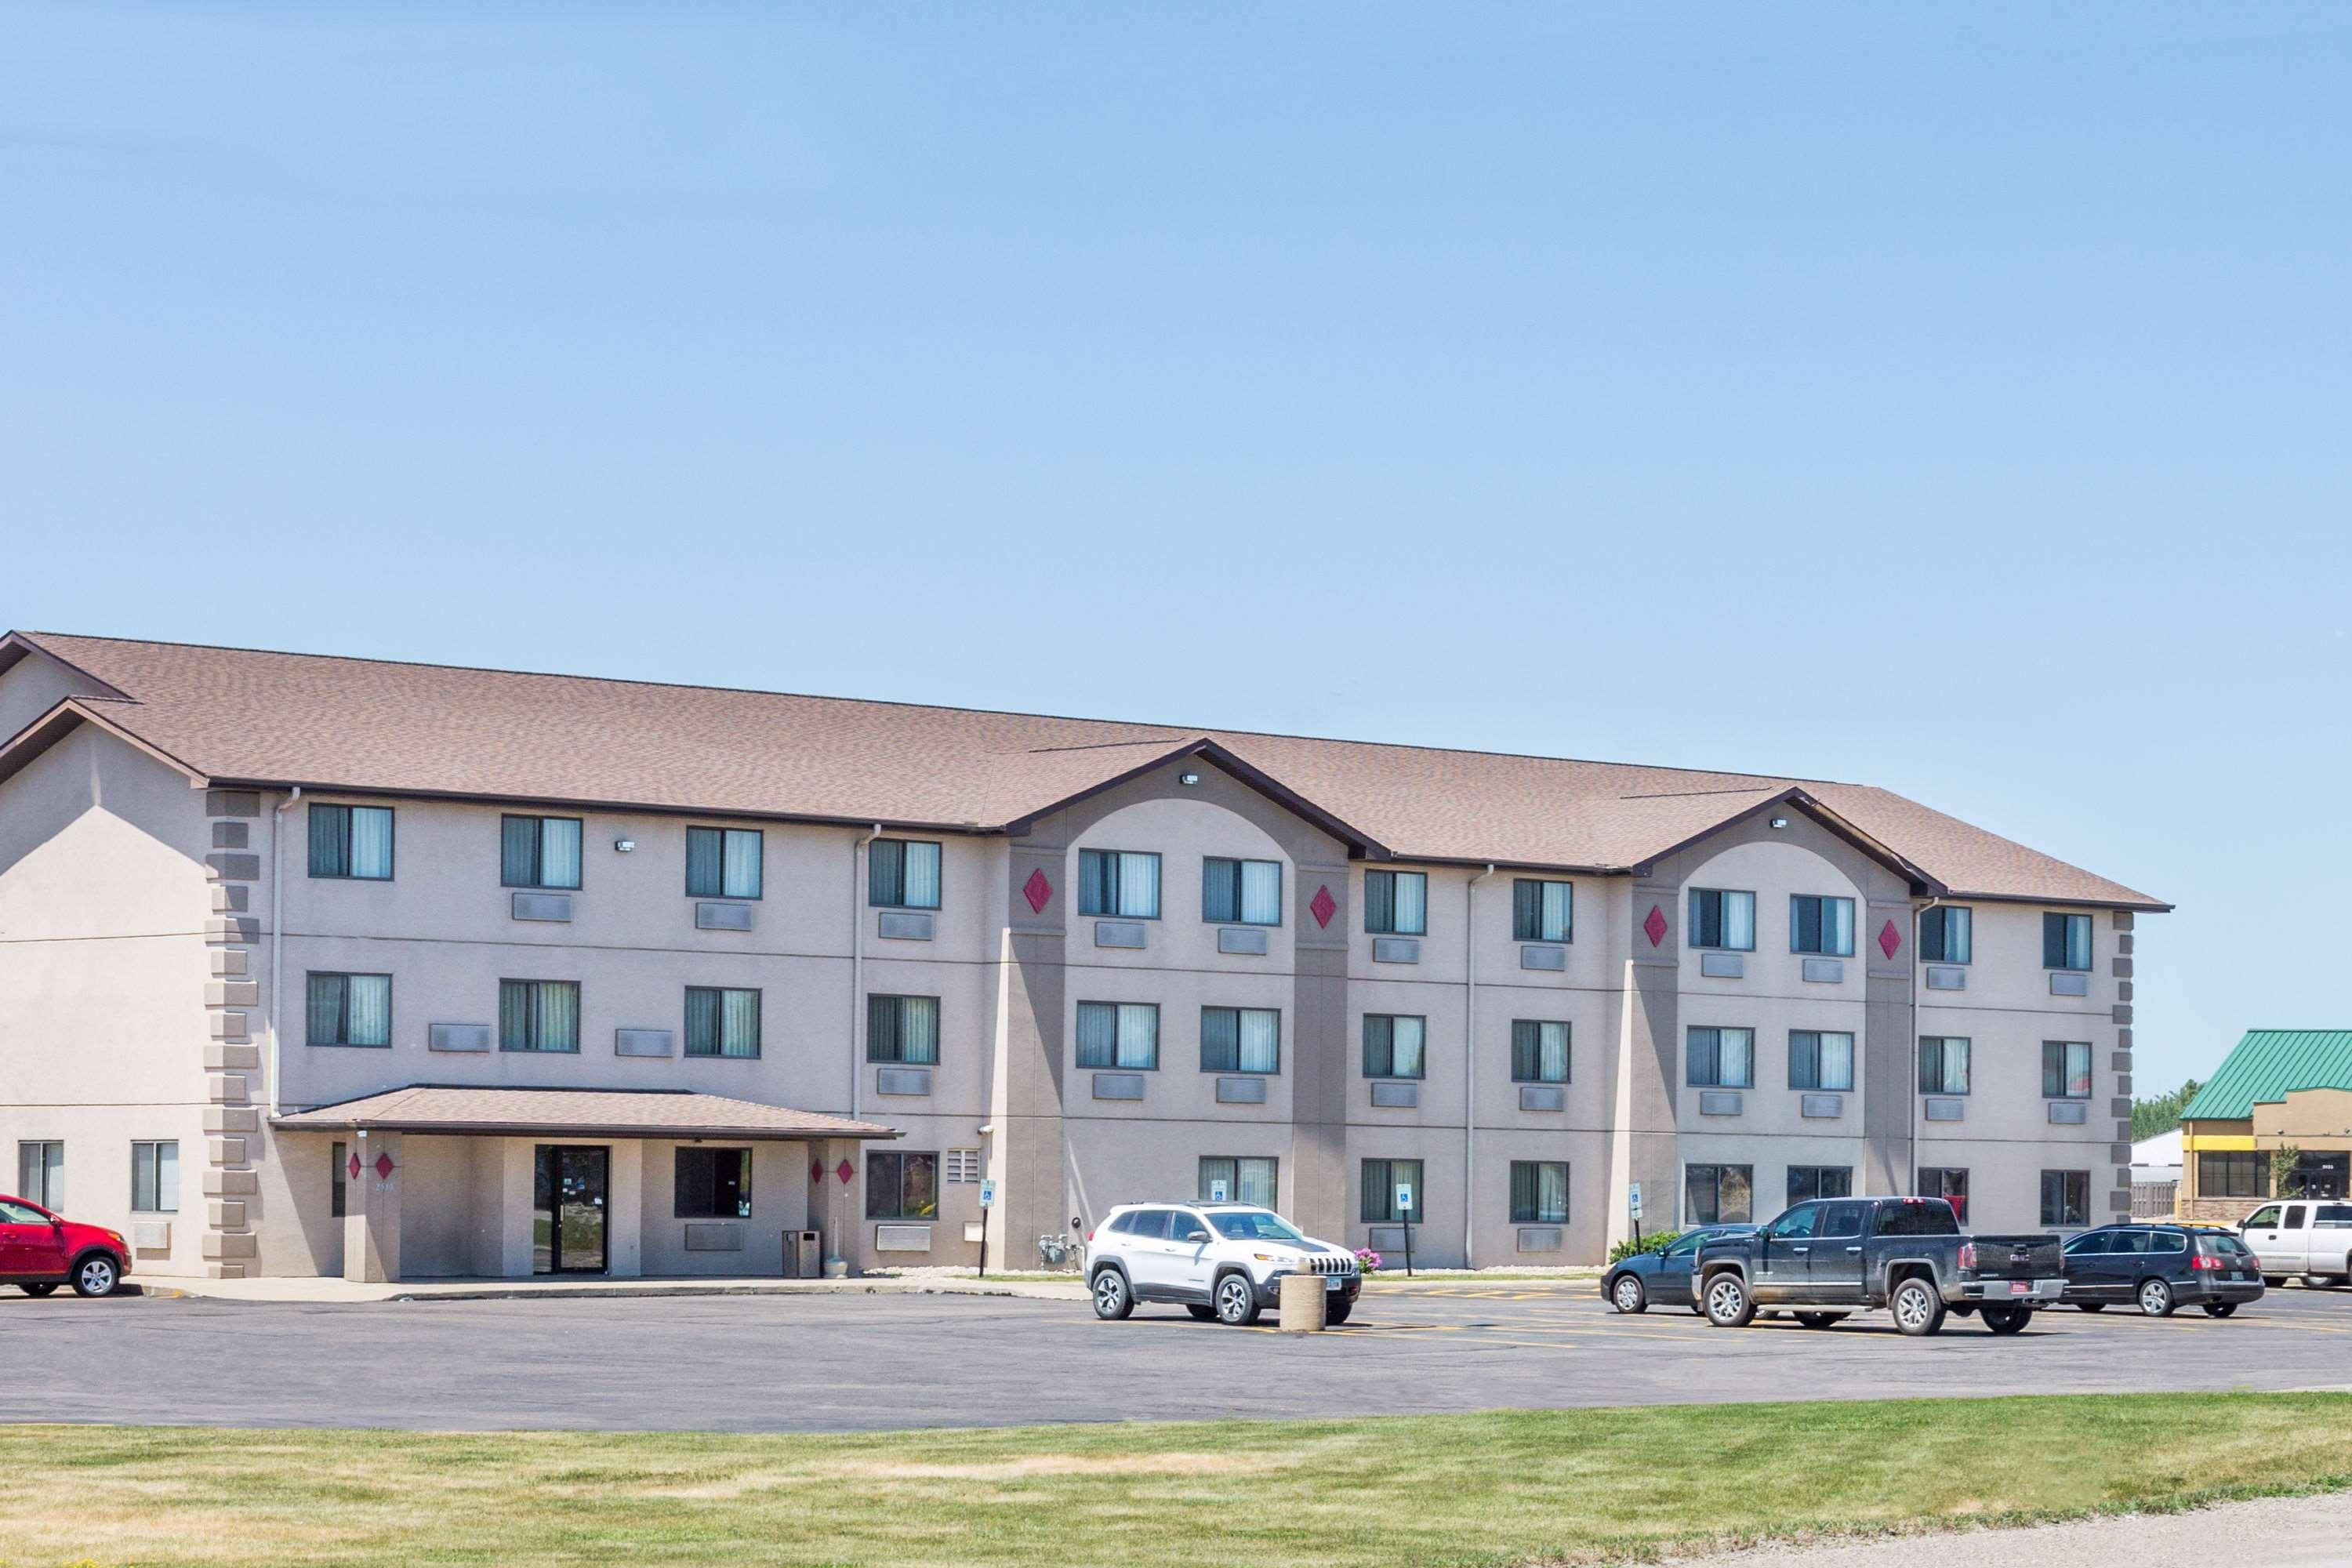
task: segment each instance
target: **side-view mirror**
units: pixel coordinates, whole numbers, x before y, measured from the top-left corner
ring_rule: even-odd
[[[1206,1243],[1209,1239],[1208,1234],[1205,1230],[1194,1229],[1186,1233],[1183,1240],[1187,1243]]]

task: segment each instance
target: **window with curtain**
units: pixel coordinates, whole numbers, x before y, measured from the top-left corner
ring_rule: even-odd
[[[1686,1033],[1686,1080],[1690,1086],[1716,1088],[1752,1088],[1753,1029],[1707,1026],[1689,1028]]]
[[[1791,1205],[1807,1201],[1850,1197],[1852,1191],[1852,1167],[1811,1165],[1792,1165],[1788,1168],[1786,1181],[1787,1203]]]
[[[1853,949],[1854,901],[1848,898],[1806,895],[1790,895],[1790,949],[1792,952],[1834,956],[1852,956]]]
[[[2044,1041],[2042,1045],[2042,1091],[2044,1099],[2088,1099],[2092,1093],[2092,1045],[2087,1042]]]
[[[1851,1091],[1853,1086],[1853,1037],[1850,1032],[1791,1031],[1789,1037],[1789,1087],[1793,1089]]]
[[[1203,859],[1202,920],[1209,922],[1278,926],[1282,921],[1282,890],[1281,864],[1274,861],[1209,858]]]
[[[2268,1198],[2273,1194],[2269,1155],[2260,1151],[2198,1152],[2198,1177],[2196,1197]]]
[[[1752,952],[1755,945],[1755,896],[1752,891],[1694,889],[1688,894],[1687,942],[1694,948]]]
[[[1513,885],[1514,941],[1563,943],[1571,941],[1573,884],[1563,880],[1517,879]]]
[[[762,896],[763,831],[756,829],[690,827],[687,831],[687,894],[695,898],[759,900]]]
[[[1077,1005],[1076,1031],[1077,1067],[1084,1068],[1152,1070],[1158,1066],[1159,1007],[1155,1005],[1081,1002]]]
[[[2091,918],[2086,914],[2045,912],[2043,916],[2043,965],[2046,969],[2087,972],[2092,966]]]
[[[1563,1083],[1570,1081],[1570,1025],[1565,1021],[1520,1019],[1512,1023],[1511,1075],[1515,1082]]]
[[[935,1066],[939,1060],[940,1035],[940,999],[936,996],[874,994],[868,997],[866,1058],[869,1062]]]
[[[866,1154],[866,1193],[868,1219],[935,1220],[938,1214],[939,1156],[936,1152],[877,1151]]]
[[[180,1186],[178,1142],[174,1140],[159,1141],[138,1141],[132,1142],[131,1208],[134,1212],[169,1214],[178,1212]]]
[[[1515,1224],[1566,1224],[1569,1218],[1569,1167],[1566,1162],[1535,1161],[1512,1161],[1509,1166],[1509,1198],[1511,1221]]]
[[[941,846],[939,842],[877,839],[868,846],[869,904],[876,907],[936,910],[941,906]]]
[[[1963,1168],[1922,1168],[1917,1171],[1915,1190],[1916,1195],[1931,1198],[1942,1198],[1949,1205],[1955,1216],[1961,1221],[1966,1221],[1969,1189],[1969,1172]]]
[[[1201,1016],[1201,1065],[1203,1071],[1271,1074],[1280,1071],[1280,1011],[1274,1009],[1203,1006]]]
[[[309,875],[315,879],[393,879],[394,813],[392,808],[313,803],[308,807]]]
[[[1753,1222],[1753,1167],[1746,1164],[1694,1164],[1685,1166],[1685,1226]]]
[[[53,1212],[63,1211],[64,1143],[58,1140],[36,1140],[18,1142],[19,1163],[16,1195]]]
[[[383,1047],[391,1046],[392,977],[388,975],[309,972],[306,991],[306,1044],[314,1047]]]
[[[1372,934],[1426,935],[1426,873],[1409,871],[1370,870],[1365,873],[1365,931]]]
[[[506,979],[499,983],[499,1045],[502,1051],[578,1052],[581,987],[578,982]]]
[[[1409,1215],[1396,1205],[1396,1188],[1400,1184],[1411,1188],[1413,1206],[1409,1217],[1415,1224],[1423,1223],[1428,1205],[1423,1179],[1422,1160],[1366,1160],[1361,1162],[1361,1217],[1364,1223],[1401,1223]]]
[[[761,1055],[761,993],[755,988],[686,987],[685,1057],[753,1058]]]
[[[1935,1095],[1968,1095],[1970,1091],[1971,1040],[1966,1037],[1922,1037],[1918,1045],[1918,1087],[1921,1093]]]
[[[751,1192],[752,1151],[748,1148],[716,1148],[695,1145],[677,1148],[674,1173],[674,1218],[744,1218],[752,1216]]]
[[[517,888],[577,890],[581,887],[583,820],[564,817],[506,816],[502,819],[502,885]]]
[[[1369,1014],[1364,1016],[1362,1028],[1363,1068],[1366,1078],[1420,1079],[1425,1077],[1425,1016]]]
[[[2089,1172],[2083,1170],[2045,1170],[2041,1173],[2041,1205],[2040,1223],[2045,1226],[2084,1226],[2089,1224]]]
[[[1971,963],[1972,910],[1964,906],[1937,906],[1922,912],[1919,921],[1919,955],[1923,962],[1964,964]]]
[[[1198,1163],[1197,1202],[1218,1202],[1215,1184],[1223,1183],[1224,1201],[1274,1208],[1277,1207],[1278,1162],[1271,1157],[1202,1157]]]
[[[1081,849],[1079,868],[1079,911],[1082,915],[1157,920],[1160,912],[1160,859],[1159,853]]]

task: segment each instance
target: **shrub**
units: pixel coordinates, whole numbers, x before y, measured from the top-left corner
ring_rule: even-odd
[[[1376,1274],[1383,1269],[1383,1259],[1381,1254],[1369,1248],[1360,1248],[1356,1251],[1355,1256],[1359,1263],[1360,1272],[1365,1275]]]
[[[1677,1231],[1665,1230],[1644,1236],[1638,1246],[1629,1238],[1617,1244],[1608,1253],[1607,1262],[1612,1266],[1630,1257],[1662,1252],[1678,1238],[1681,1233]]]

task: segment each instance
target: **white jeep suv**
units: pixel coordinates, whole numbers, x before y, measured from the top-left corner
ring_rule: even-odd
[[[1281,1279],[1307,1272],[1324,1279],[1328,1323],[1345,1322],[1361,1289],[1358,1259],[1347,1248],[1306,1237],[1273,1211],[1253,1205],[1159,1203],[1118,1205],[1089,1236],[1086,1268],[1097,1316],[1108,1320],[1126,1319],[1138,1302],[1180,1302],[1197,1319],[1239,1326],[1255,1322],[1263,1308],[1278,1308]]]

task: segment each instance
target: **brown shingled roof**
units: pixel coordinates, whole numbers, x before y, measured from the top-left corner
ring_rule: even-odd
[[[443,1133],[554,1133],[628,1137],[740,1138],[789,1140],[814,1138],[892,1139],[901,1134],[887,1126],[700,1092],[416,1085],[272,1119],[274,1127],[293,1131],[375,1130]]]
[[[1823,809],[1936,891],[1956,896],[2163,909],[2159,900],[1879,789],[1821,781],[908,704],[48,634],[15,634],[0,644],[0,669],[15,647],[44,650],[122,694],[81,698],[78,710],[118,729],[209,781],[751,816],[980,832],[1002,831],[1169,757],[1202,750],[1375,856],[1611,872],[1629,870],[1776,798]]]

